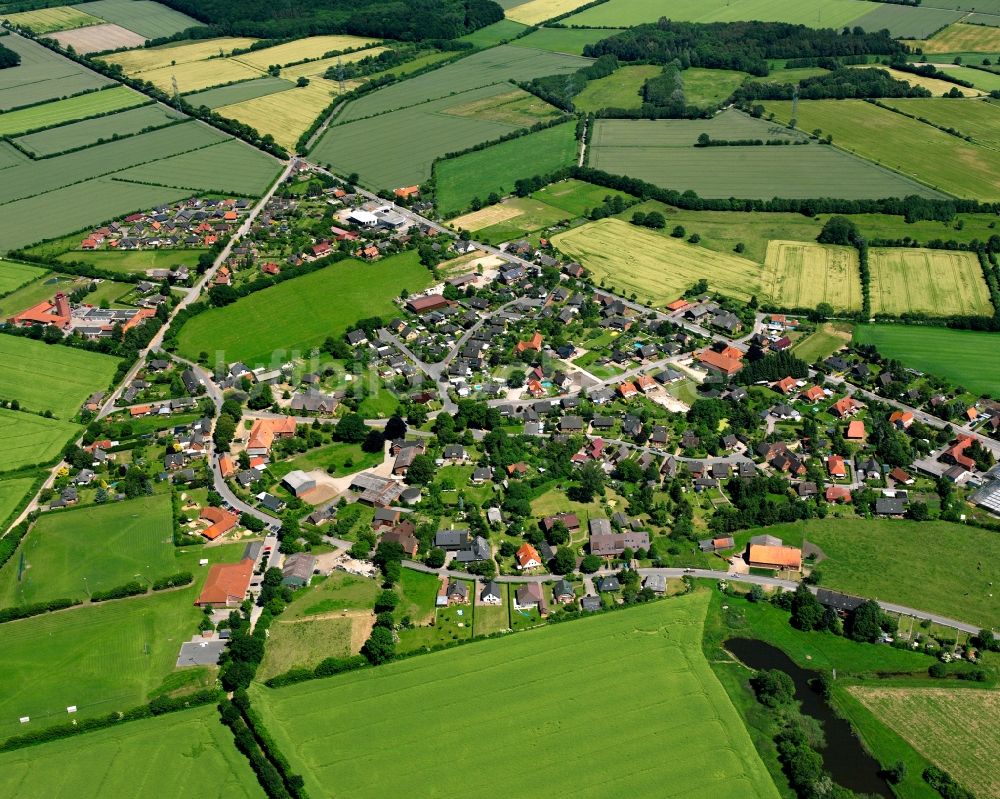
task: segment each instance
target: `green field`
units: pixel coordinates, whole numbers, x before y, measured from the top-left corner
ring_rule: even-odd
[[[0,135],[10,135],[60,124],[73,120],[82,120],[95,115],[133,107],[149,101],[144,96],[125,86],[117,86],[104,90],[62,100],[57,100],[17,111],[0,114]]]
[[[449,224],[456,229],[460,228],[476,233],[477,238],[485,242],[501,242],[516,238],[566,220],[572,216],[560,209],[529,197],[511,197],[499,204],[481,209],[450,220]]]
[[[84,400],[94,391],[107,388],[115,374],[119,360],[111,356],[75,348],[46,344],[39,341],[13,336],[0,336],[0,397],[7,400],[17,399],[24,410],[39,412],[50,410],[59,418],[70,419],[76,414]]]
[[[35,482],[35,478],[31,477],[13,478],[6,480],[0,480],[0,533],[5,532],[6,522],[27,494]]]
[[[996,90],[1000,90],[1000,74],[980,69],[974,69],[969,67],[949,65],[943,68],[947,74],[967,81],[973,83],[975,87],[987,92]],[[973,63],[979,63],[979,60],[973,60]]]
[[[212,362],[221,359],[228,363],[237,360],[253,363],[271,363],[273,357],[280,357],[283,364],[291,351],[303,353],[322,344],[327,336],[337,336],[360,318],[375,315],[391,316],[398,310],[393,301],[403,288],[414,293],[430,285],[433,279],[429,271],[421,265],[417,251],[410,251],[370,264],[346,261],[252,294],[224,308],[210,310],[192,318],[181,330],[178,339],[180,352],[195,359],[203,351],[210,352]],[[255,320],[248,331],[246,320]],[[311,313],[302,313],[304,307],[311,307]]]
[[[853,328],[851,324],[840,322],[822,323],[816,331],[797,341],[793,347],[792,351],[795,356],[811,364],[825,359],[850,342]]]
[[[42,268],[22,263],[0,259],[0,296],[5,296],[25,285],[45,275],[46,271]]]
[[[745,300],[761,291],[762,272],[758,264],[733,254],[721,254],[609,217],[553,236],[553,243],[561,252],[583,264],[591,273],[595,281],[626,294],[635,293],[640,301],[661,307],[675,300],[701,278],[707,279],[712,290]]]
[[[963,17],[963,12],[940,7],[907,6],[899,5],[879,4],[876,8],[852,22],[851,27],[858,26],[870,32],[888,28],[893,37],[922,37],[927,36]]]
[[[599,120],[595,123],[592,144],[588,149],[589,165],[608,172],[639,178],[664,187],[682,191],[691,190],[706,198],[751,198],[835,196],[854,199],[910,195],[941,196],[922,185],[828,147],[817,144],[778,146],[694,148],[694,143],[703,131],[715,139],[782,138],[800,135],[761,120],[756,120],[730,109],[710,120]]]
[[[3,18],[12,25],[28,28],[36,35],[99,24],[103,23],[101,19],[68,6],[55,6],[20,13],[8,14],[2,14]]]
[[[206,106],[213,109],[242,102],[283,91],[294,87],[295,83],[279,77],[273,77],[269,76],[245,81],[185,95],[183,99],[197,107]]]
[[[456,62],[373,92],[351,103],[337,119],[338,124],[419,104],[432,100],[511,80],[523,81],[542,76],[570,73],[591,63],[590,59],[508,45],[502,45],[471,55]],[[337,126],[333,126],[323,139],[334,139],[338,137]]]
[[[196,266],[199,256],[208,251],[200,248],[181,249],[114,251],[90,251],[74,250],[60,253],[57,260],[69,262],[78,262],[92,265],[108,271],[127,273],[143,272],[152,269],[172,268],[181,265]],[[78,237],[74,237],[73,244],[79,245]]]
[[[733,91],[749,76],[747,73],[730,70],[690,68],[681,73],[683,83],[685,100],[689,105],[702,106],[712,106],[721,103],[732,95]]]
[[[540,190],[532,194],[532,198],[564,211],[574,217],[584,216],[592,209],[603,204],[608,196],[620,196],[626,200],[631,199],[629,195],[619,191],[573,179],[569,179],[547,185]]]
[[[541,27],[530,34],[512,42],[513,45],[547,51],[565,53],[573,55],[582,55],[584,46],[598,42],[621,31],[613,29],[587,29],[549,28]]]
[[[912,368],[935,375],[978,394],[1000,395],[1000,339],[994,334],[982,332],[954,330],[940,327],[923,327],[888,325],[862,325],[855,329],[854,340],[859,343],[875,345],[883,356],[897,360]]]
[[[359,798],[388,796],[422,784],[440,795],[488,790],[514,796],[556,795],[572,784],[575,797],[608,796],[611,779],[615,795],[685,796],[709,791],[715,797],[778,797],[776,791],[732,705],[712,673],[699,648],[708,592],[613,614],[461,647],[457,651],[429,654],[379,668],[277,690],[252,689],[271,732],[312,795],[325,795],[323,787],[335,783],[344,794]],[[630,757],[644,766],[609,773],[602,753],[613,740],[629,742]],[[600,734],[593,734],[594,712],[606,698],[609,683],[615,686],[615,712],[604,714]],[[466,767],[444,768],[427,753],[427,740]],[[390,746],[394,754],[394,768],[371,770],[371,758]],[[476,730],[510,731],[492,739],[487,757]],[[510,768],[531,751],[531,769]],[[394,712],[384,713],[385,696],[392,695]],[[607,657],[609,640],[615,642],[615,657]]]
[[[100,506],[93,506],[43,515],[23,542],[19,552],[0,572],[0,606],[31,604],[59,598],[86,599],[89,593],[116,587],[135,580],[150,582],[177,572],[177,567],[172,538],[171,500],[168,494],[157,495]],[[25,569],[19,580],[20,560],[23,554]]]
[[[88,13],[137,33],[149,39],[171,36],[187,28],[202,25],[199,21],[152,0],[96,0],[73,6],[78,10]]]
[[[516,179],[532,177],[537,174],[546,174],[574,163],[577,147],[573,121],[458,157],[437,162],[434,169],[438,207],[446,217],[467,208],[476,196],[483,202],[493,192],[503,196],[512,192]]]
[[[606,108],[636,109],[642,105],[641,89],[647,80],[658,75],[663,71],[660,65],[635,65],[633,66],[621,66],[610,75],[596,80],[589,81],[586,86],[572,101],[577,111],[591,112]]]
[[[77,434],[81,429],[78,425],[55,419],[48,419],[32,414],[0,408],[0,451],[4,451],[4,457],[0,471],[10,471],[34,464],[46,464],[54,460],[71,437]]]
[[[963,135],[971,136],[976,143],[993,148],[1000,147],[1000,107],[990,102],[973,99],[957,102],[947,98],[922,98],[920,99],[886,99],[883,103],[917,117],[926,119],[937,126],[956,129]],[[1000,76],[995,76],[997,80],[1000,87]]]
[[[1000,557],[1000,539],[990,531],[944,522],[913,522],[904,520],[824,519],[801,523],[778,525],[751,531],[750,535],[766,532],[796,547],[804,539],[820,547],[826,556],[818,566],[822,576],[821,585],[862,596],[899,604],[975,624],[995,627],[1000,621],[1000,597],[992,596],[990,564]]]
[[[71,149],[84,147],[111,140],[113,136],[123,137],[166,126],[184,118],[180,113],[160,105],[148,105],[98,118],[69,124],[22,136],[16,139],[17,144],[39,157],[51,156]]]
[[[51,99],[61,98],[84,91],[112,85],[110,80],[52,52],[31,40],[9,36],[4,40],[4,46],[22,55],[20,67],[0,71],[0,112]],[[38,113],[39,108],[26,109],[33,113]]]
[[[809,132],[819,128],[824,134],[832,134],[834,144],[884,166],[961,197],[989,200],[1000,198],[1000,152],[963,141],[940,130],[860,100],[802,101],[798,109],[798,127]],[[790,117],[792,102],[768,102],[765,108],[786,122]]]
[[[615,26],[622,27],[654,22],[666,14],[672,20],[704,23],[722,21],[744,21],[751,20],[785,22],[816,27],[819,19],[824,27],[837,27],[848,25],[878,6],[874,3],[855,0],[747,0],[734,4],[725,0],[672,0],[668,13],[661,2],[654,0],[611,0],[606,3],[583,11],[562,21],[564,25],[590,27]]]
[[[871,248],[869,258],[871,273],[871,302],[873,312],[898,315],[909,312],[917,312],[937,316],[953,314],[992,316],[993,310],[988,289],[977,256],[968,252],[910,248]]]
[[[509,19],[504,19],[460,37],[460,41],[469,42],[478,48],[485,48],[494,46],[506,40],[512,39],[526,30],[527,26]]]

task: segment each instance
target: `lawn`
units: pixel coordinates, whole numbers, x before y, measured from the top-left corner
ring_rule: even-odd
[[[0,480],[0,533],[6,532],[6,523],[35,483],[35,477],[23,477],[4,480]]]
[[[799,102],[798,127],[809,132],[819,128],[824,135],[831,134],[835,145],[944,191],[962,197],[989,200],[1000,198],[1000,152],[963,141],[940,130],[861,100],[819,100]],[[768,101],[765,108],[786,122],[790,117],[791,101]]]
[[[488,790],[514,796],[540,796],[563,792],[571,784],[576,797],[607,796],[611,779],[617,795],[681,796],[706,791],[719,798],[779,796],[738,717],[699,649],[707,593],[461,647],[458,651],[428,654],[381,667],[276,690],[251,689],[270,731],[311,794],[324,795],[323,786],[335,783],[344,794],[359,798],[388,796],[422,784],[440,795]],[[644,767],[608,772],[604,753],[610,740],[629,741],[630,756]],[[593,734],[594,713],[607,704],[607,685],[615,685],[615,712],[602,714],[601,735]],[[372,771],[370,758],[392,746],[396,768]],[[428,756],[428,741],[465,767],[443,769],[436,758]],[[489,756],[483,756],[482,741],[469,730],[508,731],[491,739]],[[526,752],[532,752],[530,770],[509,767]],[[392,712],[386,712],[385,697],[392,696]],[[614,641],[614,657],[608,657],[608,641]]]
[[[46,274],[46,269],[22,263],[0,259],[0,296],[8,295],[19,288]]]
[[[995,334],[944,328],[885,325],[862,325],[855,328],[854,339],[857,343],[873,344],[884,357],[898,360],[907,366],[938,376],[977,394],[1000,396],[1000,338]]]
[[[899,314],[917,312],[937,316],[946,316],[951,314],[993,316],[993,308],[979,261],[975,254],[966,252],[910,248],[871,248],[869,256],[871,275],[871,300],[873,313]]]
[[[633,199],[630,195],[619,191],[573,179],[568,179],[563,181],[552,183],[533,193],[531,197],[563,211],[573,217],[582,217],[589,213],[592,209],[603,204],[608,197],[619,196],[627,201]]]
[[[573,103],[577,111],[591,112],[606,108],[617,108],[632,109],[639,108],[642,104],[641,90],[647,80],[662,73],[662,65],[627,65],[618,67],[611,75],[595,80],[589,81],[583,91],[573,98]]]
[[[511,622],[509,604],[510,584],[500,583],[502,601],[501,605],[488,605],[478,604],[478,597],[476,597],[476,604],[474,610],[474,635],[478,637],[500,632],[511,628]]]
[[[46,344],[40,341],[12,336],[0,336],[0,396],[6,400],[17,399],[24,410],[39,412],[50,410],[60,419],[69,419],[75,416],[81,405],[93,391],[107,389],[117,370],[119,359],[111,356],[70,347]]]
[[[852,247],[792,241],[773,240],[768,244],[763,281],[764,296],[777,305],[788,308],[811,308],[825,301],[839,311],[861,310],[861,288],[858,252]]]
[[[807,145],[697,148],[693,146],[701,132],[717,139],[769,139],[793,136],[787,129],[729,110],[709,120],[597,120],[591,145],[588,149],[589,166],[608,172],[633,177],[678,191],[692,190],[705,198],[754,198],[835,196],[856,199],[911,195],[941,196],[923,185],[816,142]],[[806,101],[800,104],[800,128],[811,130],[822,125],[804,124]],[[869,106],[878,112],[908,120],[896,114]]]
[[[732,95],[733,91],[742,84],[745,79],[750,76],[746,73],[732,70],[716,69],[688,68],[681,73],[683,84],[685,101],[690,105],[701,106],[713,106],[721,103]],[[773,82],[776,78],[769,77]]]
[[[851,324],[840,322],[822,323],[817,330],[799,341],[793,346],[792,351],[795,356],[811,364],[823,360],[850,342],[853,328]]]
[[[86,599],[91,592],[110,589],[138,579],[148,583],[178,571],[172,536],[171,500],[168,494],[160,494],[128,501],[45,514],[40,518],[22,544],[18,553],[0,571],[0,607],[28,604],[59,598]],[[23,577],[19,577],[23,557]]]
[[[401,600],[395,611],[399,620],[408,615],[415,625],[423,625],[433,618],[435,609],[435,601],[440,585],[440,580],[436,575],[404,568],[401,574],[401,578],[396,590],[401,595]]]
[[[827,557],[817,566],[822,575],[820,584],[868,598],[873,598],[947,616],[967,623],[996,626],[1000,621],[1000,597],[993,597],[991,564],[1000,559],[1000,539],[992,532],[945,522],[912,522],[907,520],[825,519],[753,530],[750,535],[765,532],[783,539],[786,544],[799,545],[804,538],[821,548]]]
[[[327,337],[339,335],[363,316],[383,315],[387,318],[398,311],[394,301],[404,288],[413,293],[426,288],[434,279],[421,263],[417,251],[409,251],[370,264],[349,260],[254,293],[224,308],[209,310],[189,320],[181,330],[178,339],[180,352],[195,359],[203,351],[212,353],[209,361],[230,363],[237,360],[254,364],[284,363],[292,352],[306,353],[324,342]],[[311,313],[302,313],[304,307],[312,308]],[[251,319],[251,329],[244,326]]]
[[[182,796],[196,794],[204,799],[255,799],[265,796],[248,762],[236,749],[232,734],[220,721],[216,707],[210,705],[154,718],[130,722],[109,728],[0,754],[0,793],[7,796],[94,799],[113,796],[117,799],[137,799],[148,796]]]
[[[381,451],[375,453],[365,452],[359,443],[336,442],[301,454],[291,459],[273,463],[268,470],[279,479],[294,470],[310,471],[316,469],[333,469],[331,473],[338,476],[366,469],[382,463],[384,456]]]
[[[54,461],[61,452],[66,443],[81,430],[79,425],[55,419],[48,419],[32,414],[0,408],[0,451],[5,452],[1,471],[17,470],[25,466],[47,464]]]
[[[990,764],[1000,763],[1000,737],[989,733],[1000,714],[1000,692],[972,689],[922,688],[887,688],[868,686],[853,686],[847,690],[883,723],[902,737],[921,754],[956,778],[961,785],[981,797],[1000,797],[1000,779]]]
[[[542,131],[524,136],[455,158],[438,161],[434,168],[437,196],[437,204],[443,215],[448,216],[467,209],[475,197],[484,202],[492,192],[502,196],[513,193],[515,180],[549,173],[574,163],[578,145],[575,136],[575,122],[568,122]]]
[[[1000,51],[1000,28],[986,26],[957,23],[947,27],[929,39],[921,41],[911,41],[905,43],[915,48],[920,48],[926,53],[953,53],[957,52],[978,53],[995,53]]]
[[[762,274],[757,264],[734,254],[721,254],[671,237],[633,226],[619,219],[607,218],[555,235],[552,243],[566,255],[580,262],[590,271],[597,282],[628,294],[635,293],[641,301],[660,307],[670,303],[700,279],[707,278],[711,289],[745,300],[760,292]]]

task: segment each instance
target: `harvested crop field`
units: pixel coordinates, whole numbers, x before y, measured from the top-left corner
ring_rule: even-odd
[[[172,93],[174,79],[176,79],[178,90],[184,94],[198,91],[222,84],[256,78],[263,74],[260,70],[235,60],[227,58],[190,62],[141,72],[141,79],[151,82],[160,89]]]
[[[506,12],[507,18],[526,25],[534,25],[570,12],[581,6],[586,4],[587,0],[528,0],[528,2],[521,3],[510,8]]]
[[[716,139],[793,139],[802,136],[781,127],[729,110],[710,120],[597,120],[592,143],[588,149],[589,165],[607,172],[639,178],[663,187],[680,191],[691,190],[705,198],[751,198],[835,196],[856,199],[910,195],[935,196],[941,195],[911,180],[819,144],[768,146],[694,148],[694,143],[702,132]]]
[[[126,799],[148,796],[184,796],[196,794],[203,799],[261,799],[265,796],[248,762],[234,746],[232,733],[221,724],[216,706],[210,705],[152,718],[129,722],[113,727],[0,754],[0,793],[12,797],[56,797],[71,796],[77,799],[97,799],[110,796]]]
[[[324,56],[328,53],[365,48],[378,43],[379,39],[347,35],[324,35],[304,38],[278,45],[246,53],[235,57],[242,62],[262,70],[267,70],[269,66],[276,64],[282,66],[308,59],[317,59]]]
[[[820,129],[823,135],[831,134],[835,145],[888,168],[960,197],[990,200],[1000,198],[1000,152],[963,141],[940,130],[861,100],[808,100],[798,103],[798,126],[804,130]],[[789,120],[791,112],[791,101],[767,101],[764,106],[781,120]],[[919,193],[927,196],[928,188],[923,188]],[[905,196],[906,192],[887,196]]]
[[[571,778],[575,797],[605,797],[609,794],[678,797],[706,791],[719,799],[752,796],[762,799],[779,796],[731,703],[706,662],[699,646],[709,593],[705,592],[562,625],[552,626],[409,659],[381,667],[275,690],[254,686],[251,693],[280,749],[304,778],[310,795],[325,795],[324,787],[335,783],[343,794],[359,799],[395,795],[415,784],[433,787],[438,795],[492,793],[514,796],[558,795]],[[602,753],[612,740],[629,741],[630,757],[643,766],[609,772]],[[594,709],[606,700],[609,681],[616,685],[615,712],[602,716],[602,734],[593,734]],[[428,741],[466,767],[444,768],[428,753]],[[371,770],[372,758],[391,747],[395,768]],[[484,758],[481,739],[471,730],[509,730],[491,739],[489,756]],[[509,767],[530,752],[531,768]],[[614,641],[614,657],[608,657],[608,643]],[[460,707],[463,723],[454,723]]]
[[[95,52],[101,52],[125,47],[129,48],[140,47],[145,43],[147,38],[113,23],[103,24],[63,31],[50,36],[65,47],[73,47],[76,52],[84,54]]]
[[[839,311],[860,310],[862,303],[858,251],[852,247],[790,241],[770,241],[767,248],[763,286],[764,295],[777,305],[788,308],[811,308],[825,301]]]
[[[0,115],[0,135],[11,135],[87,118],[148,103],[147,97],[125,86],[116,86],[99,91],[30,107]]]
[[[710,289],[744,300],[761,292],[762,271],[760,265],[739,256],[719,253],[608,217],[556,235],[552,241],[561,252],[583,264],[593,275],[594,280],[625,294],[636,293],[640,302],[650,301],[653,306],[661,307],[671,302],[702,278],[708,279]]]
[[[242,37],[222,37],[212,39],[191,41],[106,55],[101,60],[120,65],[127,74],[132,75],[171,66],[195,62],[227,54],[234,50],[248,47],[257,41],[257,39]]]
[[[997,799],[1000,795],[1000,779],[994,766],[1000,761],[1000,738],[995,733],[996,720],[1000,717],[1000,692],[974,689],[918,688],[882,688],[862,686],[852,686],[847,690],[878,718],[934,764],[950,773],[961,785],[983,799]]]
[[[170,36],[188,28],[202,25],[199,21],[152,0],[96,0],[73,6],[78,10],[89,13],[111,23],[117,24],[146,38],[151,39]]]
[[[980,90],[963,87],[958,87],[954,83],[937,78],[915,75],[911,73],[887,67],[882,66],[878,67],[889,73],[894,79],[906,82],[913,86],[921,87],[930,91],[933,97],[940,98],[956,87],[967,96],[979,96],[983,94]],[[867,68],[866,64],[857,68]]]
[[[70,6],[56,6],[29,11],[9,14],[0,14],[0,18],[5,19],[10,25],[29,28],[37,35],[79,27],[102,24],[103,20]]]
[[[873,313],[899,314],[917,312],[935,316],[945,316],[951,314],[992,316],[993,312],[988,289],[977,257],[973,253],[915,248],[871,248],[869,255],[871,278],[871,300]]]
[[[184,115],[166,106],[154,104],[120,112],[97,118],[73,123],[22,136],[15,139],[18,145],[40,157],[52,156],[65,151],[84,147],[111,140],[115,136],[124,137],[163,127],[185,119]]]
[[[956,52],[975,53],[995,53],[1000,51],[1000,28],[986,26],[957,23],[949,26],[928,40],[904,42],[912,47],[919,47],[926,53],[952,53]]]

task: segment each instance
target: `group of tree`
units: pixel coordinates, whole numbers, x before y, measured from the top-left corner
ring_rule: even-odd
[[[753,81],[742,84],[733,95],[736,103],[749,103],[760,100],[791,100],[797,92],[800,99],[894,98],[932,97],[930,90],[892,77],[886,70],[877,68],[852,69],[848,68],[838,68],[825,74],[803,79],[797,84]]]
[[[551,104],[570,112],[574,111],[573,98],[585,89],[589,81],[599,79],[610,75],[618,68],[618,59],[613,55],[603,55],[590,64],[568,75],[563,74],[553,75],[536,78],[525,85],[527,89]]]
[[[809,365],[786,350],[775,353],[769,354],[757,360],[753,360],[746,364],[736,377],[737,382],[743,385],[752,385],[760,381],[774,382],[789,376],[796,378],[807,378],[809,371]]]
[[[19,66],[21,61],[20,55],[15,51],[0,44],[0,69],[15,67]]]

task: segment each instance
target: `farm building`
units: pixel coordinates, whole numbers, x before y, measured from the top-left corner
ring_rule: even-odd
[[[201,532],[204,537],[210,540],[214,540],[232,529],[236,524],[238,520],[238,516],[231,512],[217,507],[207,506],[200,512],[200,518],[210,522],[210,526]]]
[[[285,560],[282,567],[282,584],[295,588],[309,586],[316,564],[316,558],[308,553],[301,552],[290,555]]]
[[[779,571],[786,570],[792,570],[797,571],[801,570],[802,558],[802,552],[800,548],[783,545],[779,540],[779,544],[758,544],[750,543],[747,561],[750,568],[759,568]]]
[[[295,470],[290,472],[283,478],[282,482],[294,496],[299,497],[308,492],[316,488],[316,481],[305,472],[300,470]]]

